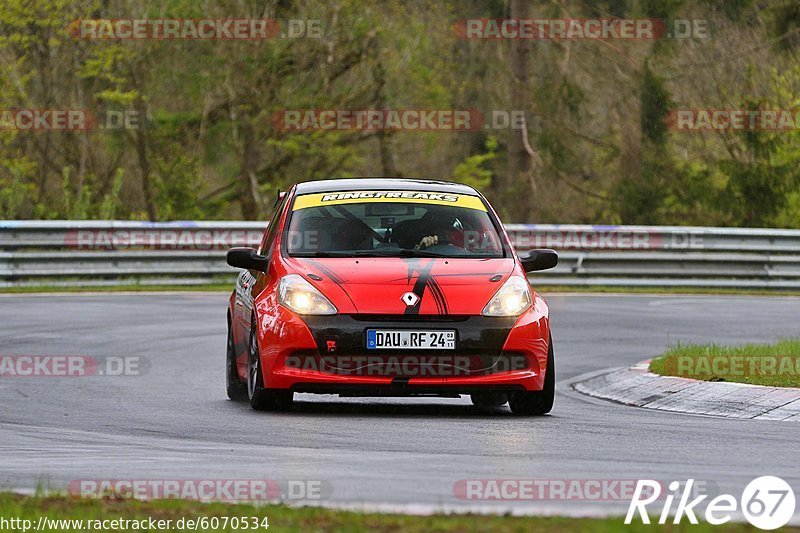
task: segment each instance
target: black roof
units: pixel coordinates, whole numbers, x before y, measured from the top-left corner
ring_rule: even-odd
[[[477,191],[471,187],[463,184],[451,182],[419,179],[377,178],[364,177],[362,178],[334,179],[303,182],[297,184],[297,194],[307,194],[340,191],[371,190],[405,190],[442,192],[478,196]]]

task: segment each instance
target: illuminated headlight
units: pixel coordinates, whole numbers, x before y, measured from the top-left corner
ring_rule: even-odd
[[[291,274],[281,278],[278,289],[278,297],[279,303],[299,314],[306,315],[333,315],[337,313],[337,309],[324,295],[301,276],[295,274]]]
[[[529,286],[527,280],[519,276],[511,276],[495,294],[482,311],[483,316],[517,316],[530,307],[532,302]]]

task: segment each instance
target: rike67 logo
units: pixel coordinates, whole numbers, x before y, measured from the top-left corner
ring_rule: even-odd
[[[668,485],[669,492],[662,498],[662,485],[656,480],[639,480],[625,519],[625,524],[630,524],[637,513],[644,524],[650,524],[649,513],[657,509],[648,509],[648,505],[658,501],[657,507],[663,503],[657,524],[665,524],[668,518],[673,512],[673,504],[677,498],[672,524],[679,524],[684,517],[692,524],[698,524],[697,514],[701,514],[708,524],[719,525],[729,522],[740,511],[749,523],[762,530],[774,530],[787,524],[794,514],[795,508],[795,495],[790,485],[781,478],[773,476],[762,476],[751,481],[745,488],[739,500],[729,494],[718,495],[706,503],[704,513],[699,511],[708,495],[704,494],[690,500],[695,479],[688,479],[681,490],[682,484],[675,480]]]

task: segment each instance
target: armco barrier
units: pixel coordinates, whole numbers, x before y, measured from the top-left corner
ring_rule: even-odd
[[[632,226],[546,225],[506,225],[509,235],[521,255],[531,248],[553,248],[559,251],[561,259],[557,268],[529,276],[535,285],[714,287],[800,289],[800,230],[740,228]],[[224,263],[225,249],[234,246],[257,246],[267,224],[261,222],[185,222],[153,223],[130,221],[0,221],[0,287],[35,285],[97,286],[102,285],[197,285],[230,281],[236,272]]]

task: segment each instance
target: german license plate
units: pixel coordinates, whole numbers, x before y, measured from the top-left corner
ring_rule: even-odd
[[[450,350],[455,349],[455,330],[395,330],[367,329],[367,349],[409,349]]]

